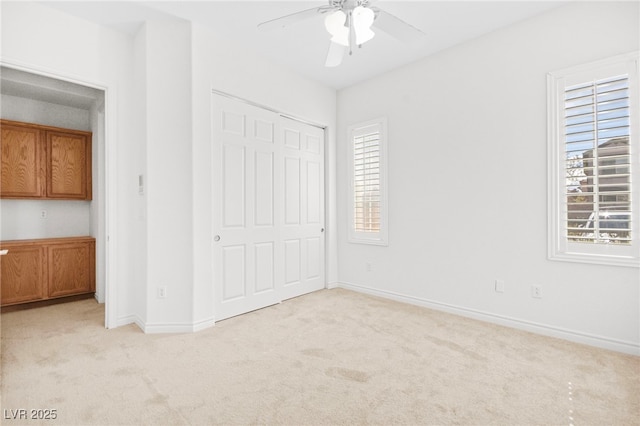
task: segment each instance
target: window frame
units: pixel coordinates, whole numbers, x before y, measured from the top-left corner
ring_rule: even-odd
[[[639,53],[636,51],[581,65],[567,68],[548,73],[547,79],[548,147],[548,259],[553,260],[630,267],[640,267],[640,169],[640,127],[638,118],[640,114]],[[625,245],[587,243],[570,241],[566,238],[567,220],[564,213],[567,211],[564,126],[564,95],[565,89],[579,83],[593,81],[624,74],[628,74],[629,86],[630,100],[629,146],[631,175],[631,244]]]
[[[348,154],[347,161],[349,172],[349,184],[348,203],[349,209],[348,213],[349,217],[348,226],[349,226],[348,239],[349,243],[356,243],[386,246],[388,245],[388,206],[387,165],[388,161],[387,152],[387,117],[381,117],[375,119],[362,122],[348,126],[347,134],[348,144]],[[379,171],[380,175],[379,180],[380,192],[380,222],[378,232],[368,232],[356,231],[355,226],[355,198],[354,139],[358,134],[366,129],[371,127],[376,128],[379,134]]]

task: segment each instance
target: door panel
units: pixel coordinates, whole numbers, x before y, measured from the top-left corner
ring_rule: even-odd
[[[255,194],[255,222],[256,226],[273,226],[274,222],[273,218],[275,189],[274,186],[274,160],[272,152],[255,152],[255,185],[256,189]]]
[[[320,238],[313,237],[306,240],[307,246],[307,253],[306,257],[307,261],[307,268],[306,270],[307,274],[306,279],[313,279],[319,277],[321,269],[320,260],[321,260],[320,251],[321,244],[320,243]]]
[[[274,290],[274,245],[271,241],[264,243],[259,243],[255,245],[256,285],[255,289],[256,293]]]
[[[320,164],[310,160],[307,164],[307,193],[306,191],[307,199],[307,224],[320,224],[321,214],[320,203],[321,205],[321,196],[320,191],[322,187],[320,180],[321,175]]]
[[[319,154],[321,153],[321,146],[322,142],[321,138],[317,135],[307,135],[307,146],[306,148],[310,153]]]
[[[273,122],[264,121],[256,118],[254,128],[254,137],[258,140],[266,142],[273,143],[274,141],[274,136],[275,126]]]
[[[292,240],[288,240],[284,242],[285,248],[285,286],[300,283],[300,261],[301,257],[300,246],[300,240],[296,239]]]
[[[297,150],[301,149],[300,148],[300,134],[296,129],[285,128],[284,131],[284,143],[285,147]]]
[[[244,227],[245,223],[245,193],[246,185],[245,178],[246,174],[245,167],[245,148],[241,146],[225,145],[223,148],[223,181],[222,181],[224,196],[224,225],[226,228],[235,227]]]
[[[245,297],[246,295],[245,268],[246,263],[245,254],[245,245],[239,245],[237,246],[227,246],[222,249],[223,290],[222,295],[222,303]]]
[[[298,225],[300,222],[300,162],[299,158],[285,157],[285,225]]]

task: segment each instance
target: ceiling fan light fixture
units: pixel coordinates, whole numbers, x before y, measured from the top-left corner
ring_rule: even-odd
[[[344,46],[349,46],[349,28],[345,26],[345,24],[347,17],[345,13],[341,10],[337,10],[337,11],[326,16],[325,21],[325,27],[328,32],[332,35],[331,41]]]
[[[353,26],[357,45],[361,45],[370,40],[376,35],[370,28],[375,20],[375,14],[373,10],[362,6],[358,6],[353,9],[352,15],[353,19]]]

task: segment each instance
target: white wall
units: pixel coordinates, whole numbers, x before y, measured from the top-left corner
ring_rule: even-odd
[[[192,158],[191,111],[191,56],[190,23],[179,19],[147,21],[144,30],[146,34],[146,77],[146,170],[147,294],[147,312],[144,325],[147,331],[168,331],[191,326],[193,309],[192,196],[191,162]],[[159,287],[167,287],[167,297],[159,300],[157,293]]]
[[[134,231],[136,223],[129,207],[137,200],[137,141],[133,138],[137,120],[131,112],[136,100],[132,95],[132,82],[133,44],[131,38],[123,34],[54,10],[44,5],[33,2],[2,2],[2,38],[1,61],[6,66],[100,88],[106,88],[106,126],[105,131],[109,157],[106,161],[115,172],[107,186],[110,195],[109,199],[110,221],[107,232],[111,235],[108,251],[111,261],[111,280],[116,286],[113,294],[118,299],[110,301],[108,308],[116,310],[113,314],[118,320],[108,326],[131,322],[143,304],[141,300],[136,300],[135,289],[141,284],[135,281],[135,271],[144,268],[144,259],[135,249]]]
[[[606,3],[587,2],[572,4],[439,53],[401,69],[344,90],[338,93],[338,181],[347,182],[346,126],[380,116],[388,116],[389,202],[389,247],[378,247],[347,243],[347,186],[339,186],[339,259],[339,280],[348,287],[510,325],[629,352],[640,352],[639,274],[637,269],[547,261],[546,72],[638,49],[639,34],[638,3]],[[542,286],[543,299],[532,299],[530,288],[533,283]],[[494,292],[494,279],[506,280],[505,293]],[[372,272],[365,272],[365,262],[372,262]]]
[[[203,324],[212,319],[214,314],[211,303],[213,296],[212,279],[212,204],[211,102],[211,89],[224,92],[327,126],[326,163],[328,167],[326,174],[327,201],[326,206],[326,243],[329,254],[327,258],[327,282],[337,282],[335,182],[335,116],[336,94],[334,90],[303,78],[282,67],[277,66],[261,58],[259,54],[234,46],[233,41],[221,38],[207,28],[194,24],[192,33],[193,89],[193,204],[194,247],[193,251],[194,271],[194,323]]]
[[[147,267],[146,263],[147,243],[147,228],[146,224],[147,212],[146,200],[147,188],[146,152],[147,146],[147,115],[146,111],[147,89],[146,79],[147,73],[147,65],[146,49],[147,41],[146,26],[142,25],[135,35],[133,42],[133,70],[132,77],[133,83],[132,92],[135,103],[131,105],[132,109],[132,117],[136,122],[134,137],[136,144],[132,147],[136,151],[131,160],[131,167],[136,179],[142,176],[144,186],[141,194],[139,187],[136,197],[131,200],[132,204],[128,206],[130,213],[134,215],[134,225],[130,230],[132,234],[130,239],[131,249],[140,254],[139,259],[145,262],[144,266],[134,268],[132,272],[134,281],[139,284],[133,288],[132,300],[140,301],[136,311],[137,316],[136,321],[141,327],[147,316]]]

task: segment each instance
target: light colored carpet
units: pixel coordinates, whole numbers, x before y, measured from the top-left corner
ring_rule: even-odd
[[[575,344],[344,290],[321,291],[218,323],[215,327],[195,334],[145,335],[134,324],[109,331],[103,328],[103,307],[90,300],[2,314],[2,424],[39,424],[33,420],[21,421],[3,419],[14,409],[56,409],[58,419],[41,424],[76,425],[282,424],[287,425],[379,424],[624,425],[638,424],[640,417],[640,358]]]

